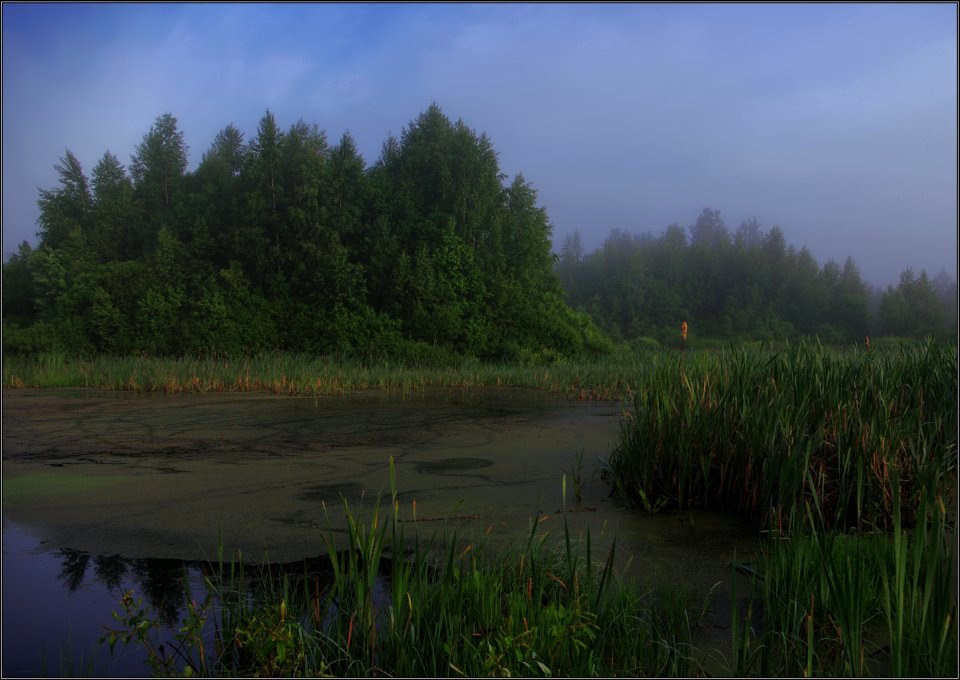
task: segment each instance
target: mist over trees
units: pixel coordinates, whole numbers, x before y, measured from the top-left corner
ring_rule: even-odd
[[[138,145],[127,170],[108,150],[93,169],[91,182],[69,149],[58,166],[59,187],[40,191],[39,245],[33,250],[25,241],[3,267],[4,351],[17,352],[56,350],[74,353],[234,354],[279,350],[372,357],[430,358],[465,354],[481,357],[529,360],[605,350],[609,343],[584,314],[570,310],[553,269],[550,224],[532,186],[520,174],[507,183],[490,140],[431,106],[405,127],[399,139],[388,138],[377,161],[368,169],[349,133],[331,144],[322,130],[301,120],[282,131],[269,110],[260,120],[254,138],[248,141],[232,123],[219,131],[194,172],[187,172],[187,146],[172,114],[160,115]]]
[[[698,336],[721,339],[754,340],[816,336],[826,343],[862,342],[865,336],[923,337],[930,334],[955,338],[957,322],[957,284],[942,271],[932,282],[924,271],[917,277],[909,268],[903,272],[899,284],[882,291],[873,290],[862,281],[857,265],[849,256],[842,265],[831,260],[821,267],[808,249],[789,246],[782,230],[775,225],[766,232],[756,220],[745,221],[732,234],[716,210],[704,209],[689,230],[672,223],[658,237],[648,233],[634,235],[615,228],[598,250],[585,255],[578,231],[565,238],[556,267],[571,306],[586,313],[615,341],[649,338],[675,345],[681,319],[687,321]]]
[[[722,339],[778,339],[817,334],[824,342],[861,342],[865,335],[919,336],[956,334],[957,285],[942,273],[934,279],[905,270],[898,285],[881,292],[866,287],[853,260],[818,264],[808,249],[789,246],[782,231],[747,220],[732,234],[718,212],[706,208],[688,230],[673,223],[658,236],[613,231],[600,249],[585,255],[578,232],[567,238],[558,257],[552,253],[551,226],[532,186],[521,174],[507,181],[490,138],[449,120],[435,103],[383,145],[379,158],[369,168],[348,133],[332,144],[320,128],[299,120],[284,131],[267,110],[249,142],[233,123],[219,131],[194,171],[188,172],[188,148],[172,114],[160,115],[137,146],[127,168],[107,150],[88,176],[69,149],[56,167],[60,186],[39,191],[38,247],[24,243],[3,267],[3,351],[177,355],[236,355],[278,350],[368,358],[443,359],[460,355],[531,362],[609,350],[614,342],[650,338],[675,344],[681,320],[689,321],[692,336]]]

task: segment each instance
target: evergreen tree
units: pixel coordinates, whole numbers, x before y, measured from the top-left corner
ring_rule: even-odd
[[[268,109],[259,122],[257,136],[250,145],[245,174],[246,214],[244,243],[250,250],[252,268],[259,285],[266,286],[269,278],[272,288],[282,287],[283,274],[282,267],[283,263],[281,237],[283,229],[281,212],[283,192],[281,181],[283,132],[278,128],[274,115]]]
[[[59,175],[60,189],[41,190],[38,205],[40,209],[39,226],[40,243],[50,248],[57,248],[66,241],[71,231],[76,230],[86,233],[90,229],[91,213],[93,200],[90,192],[89,183],[83,172],[81,165],[69,148],[61,159],[61,164],[54,166]]]
[[[158,231],[163,224],[175,230],[180,226],[177,219],[176,206],[182,187],[187,165],[188,148],[185,143],[183,134],[177,127],[177,120],[171,113],[164,113],[158,117],[136,149],[131,161],[130,170],[137,202],[143,216],[144,231],[139,235],[147,253],[152,248]]]
[[[140,246],[137,240],[139,216],[134,201],[132,184],[119,160],[108,150],[93,169],[93,247],[102,262],[133,259],[139,254]]]

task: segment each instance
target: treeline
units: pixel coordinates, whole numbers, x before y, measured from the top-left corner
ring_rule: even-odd
[[[957,337],[957,284],[942,273],[932,281],[924,271],[917,277],[909,268],[902,273],[899,284],[881,292],[865,284],[853,259],[848,257],[842,266],[831,259],[821,267],[808,249],[789,246],[781,229],[776,226],[765,232],[756,220],[746,221],[732,234],[716,210],[704,209],[688,231],[673,223],[658,236],[614,230],[598,250],[584,255],[578,231],[565,240],[556,268],[571,306],[588,314],[614,340],[636,341],[642,337],[676,345],[681,319],[689,322],[691,336],[740,340],[786,339],[802,336],[816,336],[826,343],[863,342],[864,336],[922,337],[929,335]]]
[[[172,114],[161,115],[142,139],[127,169],[108,150],[88,177],[69,149],[58,166],[59,187],[40,191],[39,245],[33,250],[25,241],[3,268],[3,351],[178,355],[255,353],[276,350],[363,357],[433,358],[467,354],[483,358],[530,360],[604,350],[609,342],[584,315],[569,309],[554,270],[550,224],[533,188],[520,174],[507,184],[491,141],[432,105],[404,128],[399,139],[388,137],[377,162],[368,168],[348,133],[332,146],[323,131],[300,120],[284,132],[269,111],[261,118],[254,138],[248,142],[232,123],[219,132],[194,172],[188,172],[188,148]]]

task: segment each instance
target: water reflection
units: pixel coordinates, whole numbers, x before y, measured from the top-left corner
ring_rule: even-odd
[[[61,549],[55,553],[60,560],[60,571],[58,578],[70,593],[78,590],[85,582],[89,568],[93,565],[92,578],[99,586],[116,595],[118,603],[123,590],[130,589],[130,584],[124,584],[125,577],[129,576],[133,580],[135,589],[153,608],[164,622],[169,624],[177,622],[179,609],[184,600],[185,590],[184,585],[188,579],[190,569],[203,574],[205,565],[168,559],[129,559],[116,555],[102,555],[92,556],[85,552],[69,549]]]
[[[82,583],[91,557],[87,554],[72,550],[60,550],[58,552],[62,560],[62,564],[59,578],[66,586],[69,591],[75,591]]]
[[[148,677],[151,671],[142,647],[118,644],[114,656],[99,641],[106,628],[117,629],[121,626],[112,613],[122,614],[122,593],[132,590],[151,616],[164,624],[150,635],[170,649],[184,617],[187,598],[201,602],[208,594],[208,582],[217,583],[221,575],[231,588],[241,588],[252,603],[275,594],[279,585],[286,579],[291,597],[303,595],[316,624],[332,612],[323,605],[333,576],[329,558],[322,556],[293,562],[255,565],[224,564],[168,559],[132,558],[116,555],[98,555],[73,549],[47,550],[6,518],[3,523],[3,677],[30,677],[52,675],[88,675],[110,677]],[[389,581],[384,575],[375,585],[374,597],[385,603]],[[208,619],[206,634],[212,635],[215,616]],[[389,572],[389,561],[385,559],[382,568]]]
[[[205,579],[210,567],[201,563],[162,559],[129,558],[118,555],[98,555],[72,549],[51,550],[4,517],[3,526],[3,639],[2,677],[68,676],[147,677],[151,673],[143,650],[135,645],[118,644],[113,655],[99,640],[106,627],[115,628],[120,626],[111,613],[122,612],[121,599],[123,592],[133,590],[151,615],[163,624],[160,630],[150,634],[160,641],[173,640],[183,616],[183,607],[187,594],[201,601],[207,594]]]
[[[127,566],[125,560],[117,555],[97,555],[94,560],[96,577],[111,591],[119,591],[121,582],[127,571]]]

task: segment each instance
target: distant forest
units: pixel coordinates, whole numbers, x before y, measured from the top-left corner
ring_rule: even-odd
[[[25,242],[3,266],[3,350],[10,353],[63,352],[72,354],[237,355],[279,350],[372,359],[432,360],[467,355],[485,359],[533,361],[609,351],[615,342],[648,338],[674,342],[681,320],[689,321],[692,334],[722,339],[758,339],[818,335],[826,342],[855,341],[870,333],[909,336],[956,334],[957,285],[904,271],[899,286],[872,296],[851,260],[819,266],[808,251],[788,247],[778,227],[765,234],[755,222],[745,223],[732,238],[718,213],[705,209],[689,232],[673,224],[659,237],[613,232],[601,249],[585,256],[576,233],[567,239],[559,257],[552,253],[551,226],[532,186],[519,174],[507,183],[491,141],[460,122],[452,123],[435,103],[404,128],[400,138],[388,137],[376,162],[368,168],[348,133],[332,146],[323,131],[300,120],[284,132],[268,110],[249,143],[232,123],[219,132],[194,172],[187,172],[187,147],[173,115],[161,114],[142,139],[127,169],[107,151],[88,176],[69,149],[58,166],[59,187],[40,191],[39,243],[35,249]]]
[[[779,340],[807,336],[832,344],[863,342],[865,336],[926,337],[957,338],[957,283],[941,271],[932,281],[924,270],[917,276],[910,268],[902,271],[898,285],[882,291],[866,286],[853,259],[848,256],[842,266],[831,259],[821,267],[808,249],[788,246],[783,231],[775,225],[766,233],[756,220],[747,220],[732,235],[717,211],[705,208],[688,231],[673,223],[658,238],[649,233],[634,235],[615,229],[599,249],[584,256],[578,231],[565,240],[556,268],[570,305],[587,313],[609,336],[618,341],[648,338],[675,345],[681,318],[701,337],[736,340]]]

